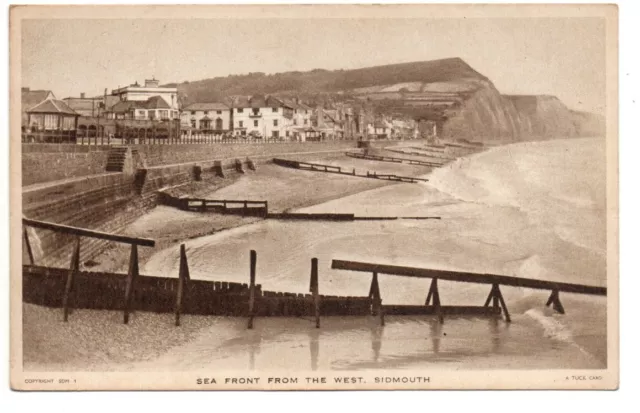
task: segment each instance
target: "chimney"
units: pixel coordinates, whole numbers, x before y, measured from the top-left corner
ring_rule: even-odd
[[[80,95],[81,100],[82,99],[85,99],[85,94],[83,91]]]
[[[29,92],[30,90],[30,88],[28,87],[22,87],[21,90],[23,92]]]
[[[155,79],[146,79],[145,82],[145,87],[148,88],[155,88],[159,87],[159,81],[154,78]]]

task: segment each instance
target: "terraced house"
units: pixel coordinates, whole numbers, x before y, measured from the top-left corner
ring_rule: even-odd
[[[181,128],[192,133],[221,133],[231,131],[231,109],[223,103],[194,103],[182,109],[181,118]]]

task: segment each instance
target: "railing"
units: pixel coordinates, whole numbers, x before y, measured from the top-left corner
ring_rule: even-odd
[[[68,131],[44,131],[26,132],[22,132],[21,139],[23,143],[76,143],[77,135],[76,130],[70,130]]]

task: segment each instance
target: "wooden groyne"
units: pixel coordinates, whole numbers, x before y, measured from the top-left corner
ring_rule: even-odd
[[[33,261],[23,266],[23,302],[63,309],[63,320],[68,321],[73,308],[102,309],[123,311],[124,323],[128,323],[133,311],[146,311],[175,314],[175,325],[179,327],[182,314],[248,317],[248,328],[252,328],[256,317],[287,316],[314,316],[316,327],[320,327],[320,316],[377,316],[383,326],[387,315],[434,315],[443,323],[445,315],[461,315],[495,317],[504,315],[507,322],[511,320],[500,286],[516,287],[551,291],[546,305],[563,314],[565,310],[560,300],[560,293],[568,293],[607,296],[606,287],[497,275],[410,267],[333,259],[331,269],[371,273],[372,279],[368,294],[361,296],[333,296],[320,294],[321,277],[317,258],[311,258],[309,294],[261,290],[262,286],[258,284],[257,255],[255,251],[250,251],[248,284],[221,281],[195,280],[191,278],[185,244],[180,245],[178,277],[157,277],[140,274],[137,246],[155,246],[154,240],[106,233],[23,218],[23,225],[77,235],[69,269],[40,266]],[[81,237],[98,238],[132,245],[128,273],[91,272],[80,270],[81,254]],[[432,279],[424,305],[384,305],[378,279],[381,274]],[[487,299],[482,306],[442,305],[438,281],[448,281],[491,285]],[[28,233],[24,231],[26,246],[30,249]]]
[[[499,286],[509,286],[550,291],[550,296],[546,303],[546,307],[552,305],[557,312],[564,314],[565,310],[560,300],[560,292],[579,294],[606,296],[607,288],[588,285],[549,281],[493,274],[486,274],[419,268],[351,261],[333,260],[331,269],[336,269],[372,273],[373,277],[371,290],[379,289],[377,280],[378,274],[423,278],[428,278],[432,280],[430,288],[426,299],[425,306],[429,306],[433,301],[433,310],[443,323],[444,308],[441,304],[438,287],[438,280],[491,285],[491,289],[483,307],[488,307],[492,303],[495,311],[501,309],[504,313],[507,322],[512,321]],[[405,311],[411,311],[408,307]],[[462,311],[462,307],[457,307]],[[401,311],[398,307],[397,311]]]
[[[374,171],[374,172],[367,171],[366,174],[358,174],[354,168],[350,171],[343,170],[342,167],[330,165],[311,163],[277,158],[273,158],[273,163],[280,166],[308,171],[332,173],[357,177],[364,178],[387,180],[392,181],[410,183],[427,182],[428,179],[400,176],[392,174],[380,174]]]
[[[439,167],[443,165],[443,163],[423,161],[403,158],[399,158],[386,156],[373,155],[369,154],[361,154],[353,152],[345,152],[345,156],[346,155],[350,157],[359,159],[376,161],[398,163],[404,163],[412,165],[416,165],[434,167]]]
[[[242,200],[221,200],[197,198],[193,198],[185,196],[175,197],[163,191],[159,191],[158,203],[161,204],[175,207],[182,210],[196,212],[213,212],[223,214],[228,214],[246,216],[268,217],[268,201]]]
[[[406,155],[418,156],[431,158],[442,159],[448,161],[455,160],[456,158],[444,156],[444,151],[432,151],[425,149],[419,149],[424,152],[409,151],[405,151],[397,149],[386,148],[383,150],[395,153]],[[425,152],[432,152],[430,153],[423,153]],[[436,153],[436,155],[431,153]]]
[[[402,217],[403,216],[355,216],[354,214],[346,213],[293,213],[286,212],[282,213],[269,213],[266,218],[272,219],[289,220],[309,220],[314,221],[318,220],[333,221],[363,221],[396,220],[402,219],[417,220],[426,220],[433,219],[438,220],[442,217],[434,216]]]
[[[250,287],[248,283],[196,280],[185,277],[159,277],[144,275],[138,275],[135,281],[135,289],[131,297],[129,311],[146,311],[160,313],[178,313],[178,324],[181,315],[188,314],[201,315],[249,317]],[[69,303],[71,308],[125,311],[125,297],[128,274],[79,271],[74,279],[73,294]],[[56,268],[27,265],[23,267],[23,302],[57,308],[62,308],[68,269]],[[315,306],[313,294],[307,294],[272,291],[263,291],[261,284],[255,284],[253,317],[298,316],[315,316]],[[364,296],[358,297],[319,295],[320,313],[324,316],[347,315],[370,315],[370,300]],[[179,289],[182,279],[182,291],[178,300]]]

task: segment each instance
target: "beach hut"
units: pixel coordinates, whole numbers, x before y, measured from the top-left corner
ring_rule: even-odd
[[[64,101],[51,98],[48,98],[27,110],[28,140],[32,142],[71,143],[75,143],[76,139],[76,132],[78,125],[78,118],[80,115],[68,106]]]

